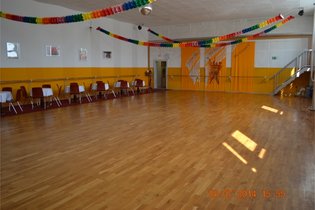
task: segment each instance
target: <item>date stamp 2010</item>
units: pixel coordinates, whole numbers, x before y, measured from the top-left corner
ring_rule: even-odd
[[[240,190],[226,189],[220,190],[214,189],[210,189],[208,192],[209,197],[212,199],[222,198],[227,199],[237,198],[238,199],[255,199],[259,197],[260,196],[264,198],[265,199],[270,199],[274,198],[278,199],[282,199],[286,197],[286,193],[284,190],[280,189],[273,190],[267,189],[260,190],[244,189]]]

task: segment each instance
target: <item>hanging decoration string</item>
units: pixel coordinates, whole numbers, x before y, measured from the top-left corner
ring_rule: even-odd
[[[181,43],[178,41],[176,41],[169,38],[154,31],[150,29],[147,30],[147,31],[156,36],[162,38],[162,39],[172,43]]]
[[[263,31],[250,36],[245,37],[240,39],[234,40],[236,41],[221,43],[216,43],[208,45],[201,45],[201,47],[208,47],[212,48],[217,47],[223,47],[229,45],[233,45],[248,41],[249,40],[254,40],[258,38],[259,37],[263,36],[268,33],[269,33],[274,30],[282,26],[291,20],[295,18],[294,16],[289,16],[289,17],[271,27]]]
[[[178,42],[177,42],[161,34],[157,33],[150,29],[148,29],[148,32],[169,42],[175,43],[190,44],[194,44],[198,43],[198,45],[205,45],[220,42],[218,41],[222,41],[234,38],[243,34],[248,33],[255,30],[263,28],[280,20],[284,19],[283,15],[281,14],[266,20],[262,22],[244,29],[240,31],[225,35],[217,37],[214,37],[207,40],[199,41]]]
[[[20,22],[35,24],[60,24],[67,23],[80,22],[104,17],[113,15],[119,13],[125,12],[126,11],[144,6],[151,3],[155,2],[157,0],[132,0],[127,2],[106,8],[89,12],[60,17],[33,17],[21,16],[0,11],[0,17],[2,18]]]
[[[282,26],[294,18],[293,16],[290,16],[273,26],[259,33],[243,38],[230,42],[219,43],[203,44],[198,44],[199,42],[198,41],[191,43],[187,42],[177,43],[157,43],[153,42],[141,41],[133,39],[131,39],[115,34],[112,33],[100,27],[99,27],[95,30],[98,30],[103,33],[114,38],[131,43],[142,46],[159,47],[179,48],[188,47],[201,47],[208,48],[219,47],[236,44],[250,40],[252,40],[264,35]]]

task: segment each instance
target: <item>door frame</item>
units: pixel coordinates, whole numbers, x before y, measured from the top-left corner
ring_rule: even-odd
[[[168,65],[167,60],[161,59],[155,59],[154,62],[154,75],[153,73],[154,77],[154,88],[157,88],[157,78],[158,80],[157,75],[157,62],[165,62],[166,64],[166,70],[165,75],[166,73],[165,77],[166,75],[166,88],[164,89],[168,89]]]

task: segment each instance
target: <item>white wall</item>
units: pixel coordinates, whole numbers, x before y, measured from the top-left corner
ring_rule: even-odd
[[[256,40],[255,49],[255,68],[281,68],[283,67],[299,54],[306,49],[308,49],[308,38],[295,38],[293,39],[274,39],[260,40]],[[168,60],[168,67],[179,68],[181,67],[181,48],[151,48],[151,53],[150,60],[152,68],[155,60]],[[227,46],[226,55],[226,65],[229,69],[231,66],[231,55],[233,50],[233,46]],[[200,48],[200,67],[204,67],[204,48]],[[277,59],[273,59],[274,56]]]
[[[147,67],[147,48],[124,42],[107,36],[95,30],[96,26],[100,26],[107,30],[133,39],[148,40],[148,34],[143,30],[139,31],[134,25],[113,20],[108,18],[104,18],[91,21],[75,23],[55,25],[38,25],[16,22],[0,18],[0,38],[1,42],[0,67]],[[195,38],[216,36],[238,31],[244,28],[261,22],[267,18],[251,19],[216,21],[181,25],[156,27],[152,29],[164,35],[174,39]],[[305,48],[307,43],[306,39],[287,39],[283,40],[273,40],[257,41],[256,48],[256,67],[281,67],[297,54]],[[9,0],[11,1],[0,0],[0,7],[2,11],[27,16],[63,16],[80,13],[79,12],[56,6],[39,3],[31,0]],[[313,22],[312,17],[299,17],[277,30],[272,32],[272,34],[312,34]],[[151,50],[150,62],[152,67],[154,60],[168,60],[168,67],[181,67],[181,48],[156,48],[152,47]],[[6,56],[6,42],[19,42],[21,51],[19,59],[8,59]],[[53,45],[60,46],[61,50],[61,56],[53,57],[49,57],[45,56],[45,45]],[[88,51],[88,61],[79,61],[79,48],[86,48]],[[112,51],[112,59],[104,59],[102,55],[102,51]],[[150,39],[157,40],[155,36],[150,35]],[[276,56],[277,60],[271,60],[272,56]],[[89,29],[90,23],[93,27],[92,31]],[[203,61],[203,53],[201,53],[201,61]],[[226,56],[230,61],[230,54]]]
[[[297,38],[295,39],[281,39],[261,40],[257,40],[255,47],[255,67],[264,67],[279,68],[283,67],[304,50],[308,48],[308,38]]]
[[[218,36],[238,31],[261,22],[269,18],[261,18],[259,19],[251,19],[216,21],[181,25],[163,26],[152,28],[154,31],[172,39],[192,39],[197,40],[203,38]],[[308,38],[299,38],[289,39],[285,39],[275,39],[257,40],[255,50],[255,67],[280,68],[284,66],[302,51],[308,48]],[[295,19],[270,33],[272,35],[312,35],[313,21],[312,17],[308,16],[297,16]],[[169,54],[168,67],[181,67],[181,49],[159,48],[151,48],[151,68],[152,66],[152,61],[160,59],[164,60],[165,55]],[[231,55],[233,47],[228,45],[227,50],[227,67],[231,67]],[[148,39],[156,41],[158,40],[165,42],[165,41],[151,34],[150,34]],[[204,59],[204,53],[201,53],[200,58],[202,62]],[[256,30],[248,34],[258,33]],[[200,67],[204,67],[203,61]],[[276,57],[275,61],[272,57]]]
[[[1,44],[0,67],[147,67],[147,48],[135,45],[112,38],[94,29],[99,26],[114,33],[134,39],[147,40],[149,35],[146,32],[137,30],[135,26],[131,24],[121,22],[107,18],[103,18],[85,22],[63,24],[57,25],[45,25],[22,23],[0,18],[0,36]],[[56,6],[35,2],[31,0],[13,0],[7,1],[1,0],[1,10],[5,12],[26,16],[35,16],[39,17],[56,16],[63,16],[82,13],[75,11]],[[6,56],[6,42],[20,43],[20,59],[8,59]],[[49,57],[45,55],[45,45],[51,45],[60,46],[61,50],[61,56],[57,56]],[[86,48],[88,52],[88,61],[79,61],[79,48]],[[102,51],[112,51],[112,59],[104,59],[102,55]],[[91,23],[93,27],[92,31],[89,28]]]
[[[165,48],[155,47],[151,47],[150,50],[150,67],[153,67],[154,61],[159,60],[166,60],[167,62],[168,67],[177,68],[181,67],[181,48]]]

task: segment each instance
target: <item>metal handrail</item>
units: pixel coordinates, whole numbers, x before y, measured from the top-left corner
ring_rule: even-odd
[[[265,77],[263,76],[239,76],[221,75],[223,76],[219,76],[217,77],[224,78],[226,77],[231,78],[254,78],[265,79]],[[166,75],[169,77],[182,77],[187,78],[196,77],[201,78],[210,77],[208,76],[203,76],[199,75],[201,76],[195,75]]]
[[[302,52],[297,56],[293,59],[281,69],[276,73],[272,76],[268,78],[268,80],[272,80],[273,79],[274,86],[273,90],[274,89],[273,93],[275,94],[281,86],[283,86],[288,81],[292,78],[296,78],[297,73],[301,70],[307,67],[311,67],[310,61],[309,58],[309,54],[310,52],[312,56],[313,50],[311,49],[307,49]],[[279,78],[281,74],[289,68],[293,67],[291,66],[295,66],[293,68],[294,70],[294,74],[290,76],[285,80],[280,83],[282,84],[279,84]],[[303,70],[302,74],[304,72]]]
[[[82,77],[71,77],[59,78],[43,79],[39,79],[21,80],[0,80],[0,84],[6,84],[23,83],[31,83],[46,82],[61,81],[78,80],[89,80],[89,79],[93,80],[105,78],[116,78],[114,79],[121,78],[127,78],[140,77],[140,75],[119,75],[115,76],[100,76]]]
[[[300,68],[298,69],[300,70],[295,71],[294,74],[289,77],[279,85],[274,88],[273,92],[274,96],[276,94],[283,88],[292,82],[295,78],[299,77],[298,75],[300,72],[300,75],[304,73],[306,70],[304,69],[309,69],[310,67],[310,65],[305,65]]]
[[[308,49],[306,50],[305,50],[302,52],[297,56],[293,59],[280,70],[276,73],[270,77],[269,76],[269,80],[273,79],[274,78],[281,73],[287,69],[292,63],[297,62],[297,58],[298,59],[304,55],[305,54],[309,52],[312,52],[312,49]]]

